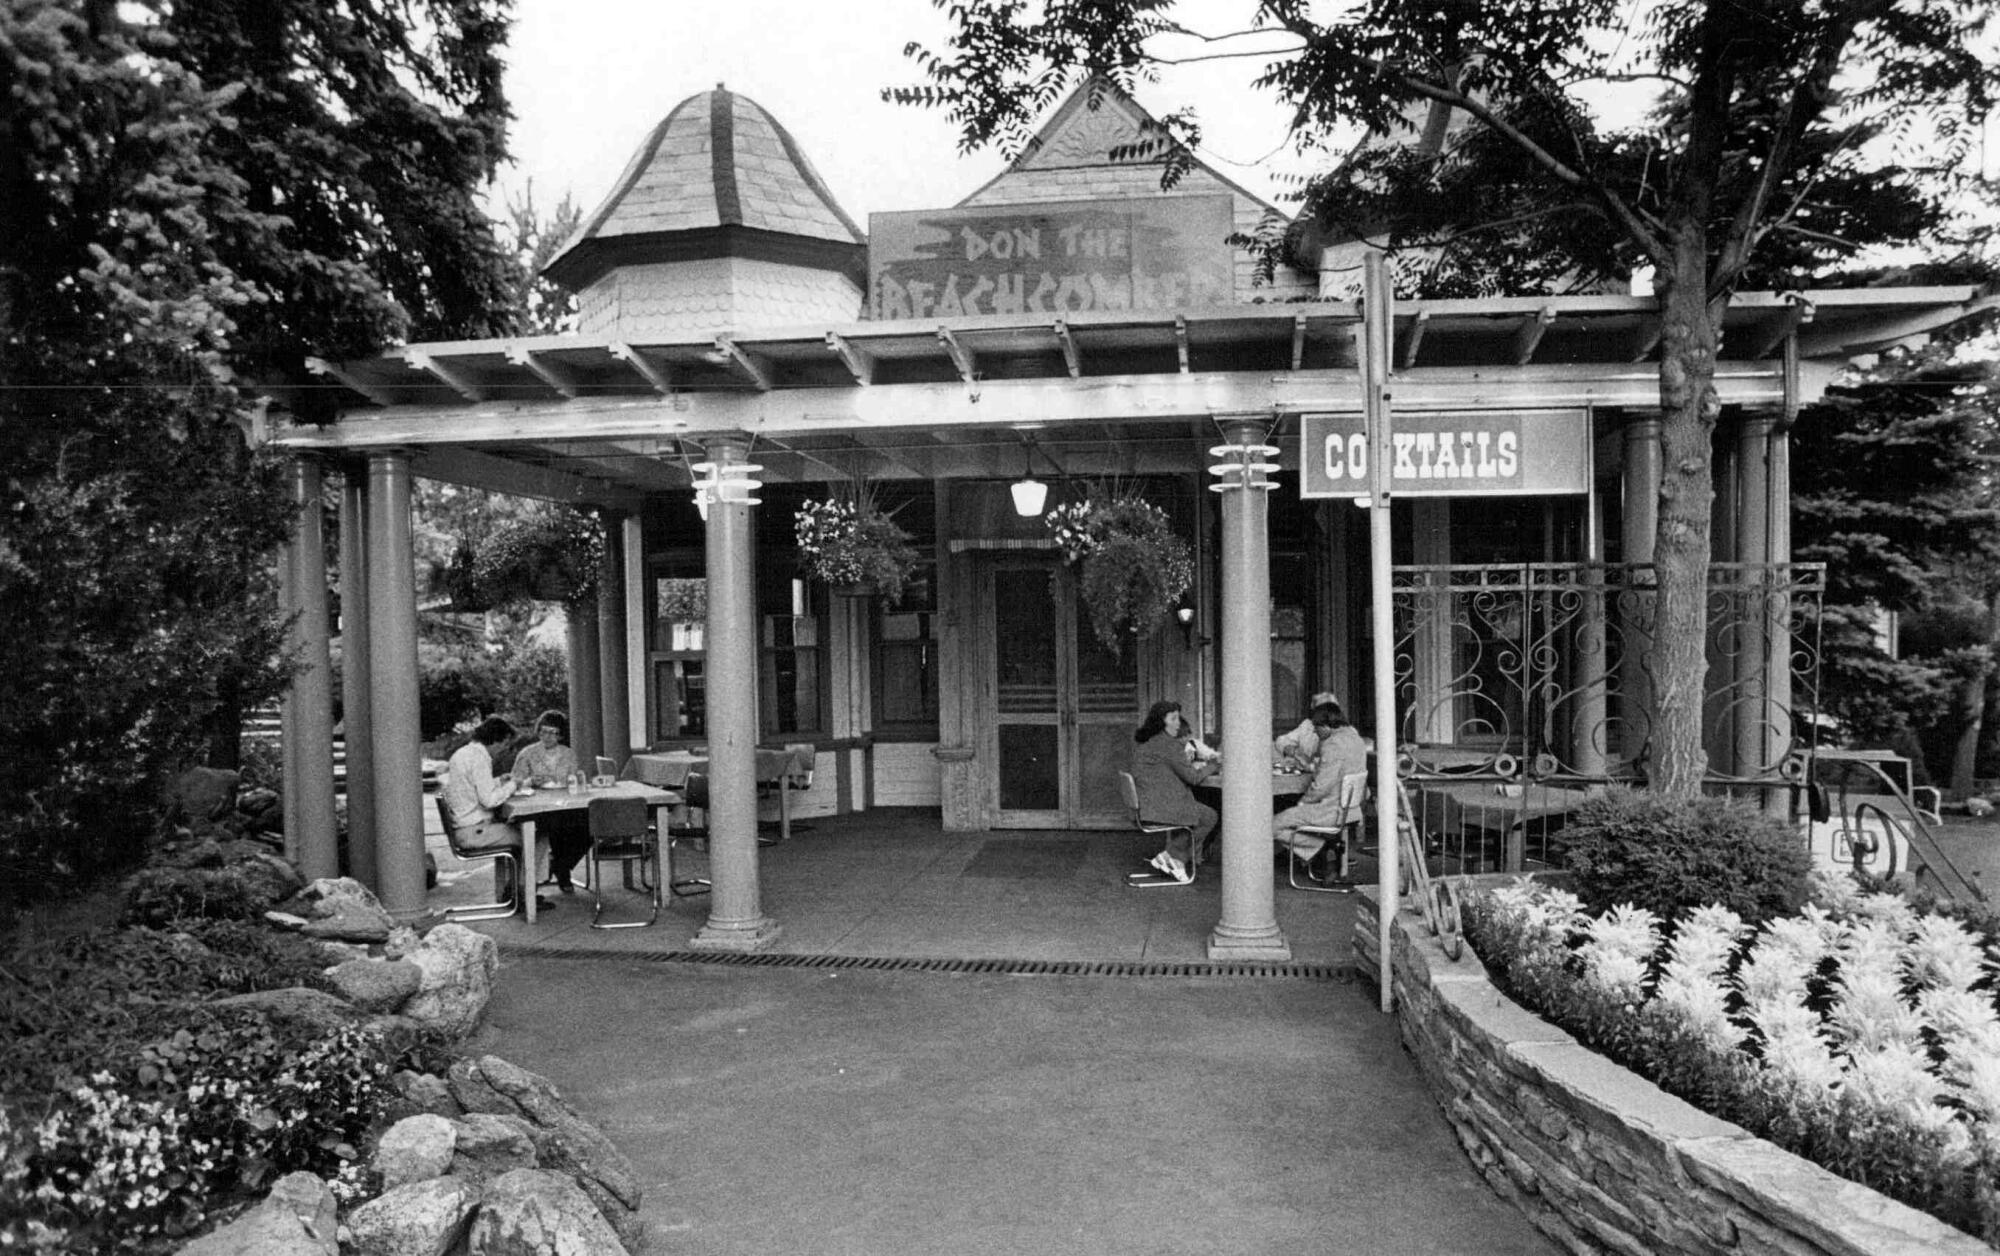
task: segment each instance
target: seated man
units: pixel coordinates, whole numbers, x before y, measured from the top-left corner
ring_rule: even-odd
[[[1308,717],[1296,727],[1278,736],[1273,743],[1273,764],[1279,769],[1304,772],[1311,771],[1318,757],[1320,740],[1309,712],[1323,704],[1340,705],[1332,692],[1321,692],[1311,696]]]
[[[494,775],[493,750],[511,739],[515,730],[501,717],[488,717],[472,731],[471,739],[451,755],[439,786],[439,795],[452,828],[452,839],[461,847],[472,849],[521,848],[523,838],[517,826],[499,820],[494,812],[515,790],[513,777]],[[536,867],[546,864],[546,842],[537,840]]]
[[[1313,706],[1310,721],[1317,744],[1312,779],[1298,803],[1274,816],[1274,839],[1279,846],[1294,849],[1307,865],[1307,876],[1324,881],[1326,873],[1323,857],[1329,844],[1321,835],[1298,833],[1300,825],[1339,826],[1348,818],[1339,801],[1343,777],[1367,770],[1367,747],[1358,733],[1348,724],[1336,702],[1324,701]]]

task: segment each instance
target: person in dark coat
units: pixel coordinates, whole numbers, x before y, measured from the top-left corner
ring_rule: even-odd
[[[1219,820],[1216,810],[1196,800],[1190,790],[1215,774],[1219,761],[1211,758],[1196,764],[1191,733],[1178,701],[1164,700],[1154,703],[1136,732],[1131,771],[1137,788],[1140,820],[1149,823],[1188,826],[1169,835],[1167,846],[1152,858],[1149,865],[1183,885],[1193,881],[1192,869]]]

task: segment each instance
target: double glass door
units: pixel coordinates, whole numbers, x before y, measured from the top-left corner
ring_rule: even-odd
[[[1051,828],[1111,826],[1125,821],[1118,774],[1129,766],[1139,693],[1138,643],[1115,652],[1101,644],[1078,607],[1074,570],[1051,556],[1036,555],[991,559],[983,580],[984,621],[992,626],[992,746],[983,761],[991,765],[997,827]]]

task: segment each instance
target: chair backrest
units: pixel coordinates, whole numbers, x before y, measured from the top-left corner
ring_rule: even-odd
[[[598,754],[595,758],[595,774],[600,777],[615,777],[618,771],[618,766],[614,758]]]
[[[1352,823],[1361,819],[1361,808],[1365,799],[1369,780],[1369,772],[1362,771],[1344,775],[1341,779],[1338,803],[1344,812],[1343,823]]]
[[[456,857],[461,859],[491,852],[473,850],[464,850],[460,848],[458,836],[451,812],[441,792],[434,799],[448,846]]]
[[[588,820],[590,835],[597,839],[633,837],[645,833],[649,822],[648,806],[644,798],[615,796],[592,798],[588,805]]]
[[[788,774],[788,787],[795,791],[807,790],[812,786],[816,761],[816,747],[811,743],[787,743],[785,749],[793,754],[793,766]]]
[[[1136,822],[1139,818],[1139,799],[1135,777],[1128,771],[1121,771],[1119,774],[1121,789],[1125,805],[1132,819]]]
[[[684,805],[699,810],[707,810],[709,803],[709,785],[707,773],[690,772],[682,787]]]

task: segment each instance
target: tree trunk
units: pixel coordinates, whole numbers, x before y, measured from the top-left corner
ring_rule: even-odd
[[[1662,268],[1655,280],[1662,320],[1660,384],[1662,415],[1662,464],[1655,556],[1657,591],[1651,666],[1656,707],[1650,786],[1673,797],[1698,794],[1706,769],[1702,724],[1706,671],[1706,602],[1712,498],[1711,437],[1721,406],[1712,381],[1718,344],[1717,325],[1707,298],[1705,242],[1699,229],[1675,238],[1673,269]]]
[[[1961,691],[1959,706],[1964,721],[1954,751],[1949,780],[1949,798],[1961,802],[1975,792],[1976,765],[1984,728],[1984,719],[1993,667],[1990,662],[1976,678],[1969,680]],[[1987,625],[1987,644],[1993,655],[2000,656],[2000,591],[1989,599]]]

